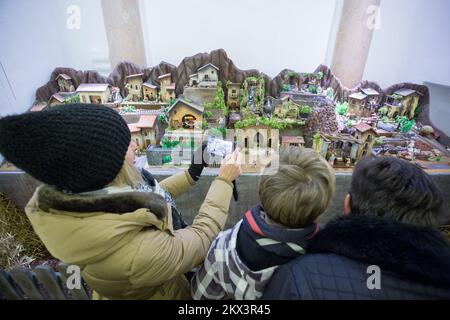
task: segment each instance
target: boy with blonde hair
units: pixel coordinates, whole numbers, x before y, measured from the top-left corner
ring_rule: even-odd
[[[259,195],[261,204],[246,212],[243,218],[233,228],[220,233],[211,245],[204,263],[191,281],[191,292],[194,299],[257,299],[261,297],[267,284],[275,270],[281,265],[305,253],[309,240],[317,234],[319,227],[315,221],[327,208],[334,194],[335,184],[335,175],[330,165],[313,150],[304,148],[290,147],[281,151],[277,168],[269,165],[264,171],[259,184]]]

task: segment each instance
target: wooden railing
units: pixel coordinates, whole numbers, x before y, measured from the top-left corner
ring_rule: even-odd
[[[58,271],[54,271],[49,265],[40,265],[34,268],[33,270],[21,267],[13,269],[9,271],[0,270],[0,299],[15,300],[89,300],[90,296],[84,282],[81,278],[80,288],[72,289],[67,289],[67,279],[72,275],[67,273],[67,265],[60,263],[58,266]]]

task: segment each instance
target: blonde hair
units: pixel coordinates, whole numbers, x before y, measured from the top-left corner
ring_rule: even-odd
[[[312,149],[293,147],[289,147],[280,151],[279,167],[274,169],[271,165],[264,171],[259,184],[259,194],[262,206],[270,219],[287,227],[296,228],[304,227],[310,224],[321,214],[325,211],[334,195],[335,189],[335,176],[334,171],[330,165]]]
[[[125,186],[137,187],[140,183],[143,183],[143,179],[141,174],[140,173],[134,166],[130,164],[126,161],[124,161],[124,163],[121,169],[113,181],[106,186],[114,186],[118,187]]]

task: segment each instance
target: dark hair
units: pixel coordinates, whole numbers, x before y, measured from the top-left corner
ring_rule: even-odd
[[[380,157],[376,158],[364,158],[356,165],[351,182],[350,197],[351,213],[356,214],[369,214],[388,218],[405,223],[426,227],[436,228],[448,220],[447,214],[443,209],[443,196],[437,185],[432,181],[431,177],[415,165],[401,159],[390,157]]]

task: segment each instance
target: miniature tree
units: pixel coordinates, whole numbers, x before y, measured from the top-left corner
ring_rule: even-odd
[[[128,83],[126,83],[124,87],[125,93],[125,99],[123,100],[128,100],[129,97],[128,97],[130,89],[130,84]]]
[[[406,133],[410,132],[412,128],[415,124],[415,120],[413,119],[409,120],[408,120],[401,125],[400,130],[402,133]]]
[[[327,93],[327,97],[331,100],[335,99],[334,98],[334,89],[332,87],[328,87],[327,90],[326,95]]]
[[[337,113],[342,116],[346,115],[348,111],[348,102],[342,102],[337,105],[335,109],[336,113]]]
[[[313,84],[310,84],[309,87],[309,91],[314,94],[317,94],[318,90],[317,85]]]
[[[308,115],[312,112],[312,108],[311,107],[307,105],[302,105],[304,106],[301,106],[299,111],[301,114],[305,114]]]
[[[80,101],[80,96],[77,94],[69,98],[68,98],[64,101],[64,105],[65,104],[80,103],[81,99]]]
[[[421,106],[422,105],[418,104],[414,111],[414,118],[417,118],[419,115],[421,111]]]
[[[228,109],[225,102],[224,92],[223,90],[221,81],[218,81],[217,89],[216,91],[216,95],[213,102],[215,107],[218,109],[222,110],[224,115],[228,115]]]
[[[396,128],[400,129],[408,120],[409,119],[405,116],[397,116],[395,120],[395,121],[398,125],[398,127]]]
[[[384,144],[384,137],[382,136],[380,137],[376,137],[374,140],[374,146],[379,146]]]
[[[213,114],[212,113],[211,111],[205,111],[203,114],[204,118],[207,119],[211,118]]]
[[[158,115],[158,120],[159,122],[164,124],[168,124],[168,118],[166,114],[164,113],[162,113]]]
[[[207,109],[221,109],[224,115],[228,115],[229,111],[227,106],[226,105],[224,96],[224,92],[222,86],[221,81],[218,81],[217,89],[216,90],[216,94],[212,102],[208,103],[204,103],[203,106]]]
[[[170,98],[169,102],[168,100],[168,105],[171,106],[176,102],[176,99],[174,98]]]
[[[346,121],[345,125],[348,127],[353,127],[355,124],[355,120],[352,120],[350,119]]]
[[[381,107],[378,111],[381,116],[386,116],[389,110],[386,106],[382,106],[384,107]]]
[[[318,132],[314,134],[313,137],[314,142],[319,143],[320,143],[321,137],[320,132],[319,134]]]
[[[202,123],[201,126],[202,130],[206,130],[208,127],[208,123],[206,119],[202,119]]]
[[[164,110],[163,113],[159,114],[157,118],[158,119],[160,123],[167,124],[165,125],[169,124],[168,110],[169,108],[167,105],[165,108],[164,106]]]
[[[412,128],[415,124],[415,120],[413,119],[409,120],[408,117],[404,116],[397,116],[396,121],[396,122],[398,125],[398,129],[403,133],[408,133]]]

